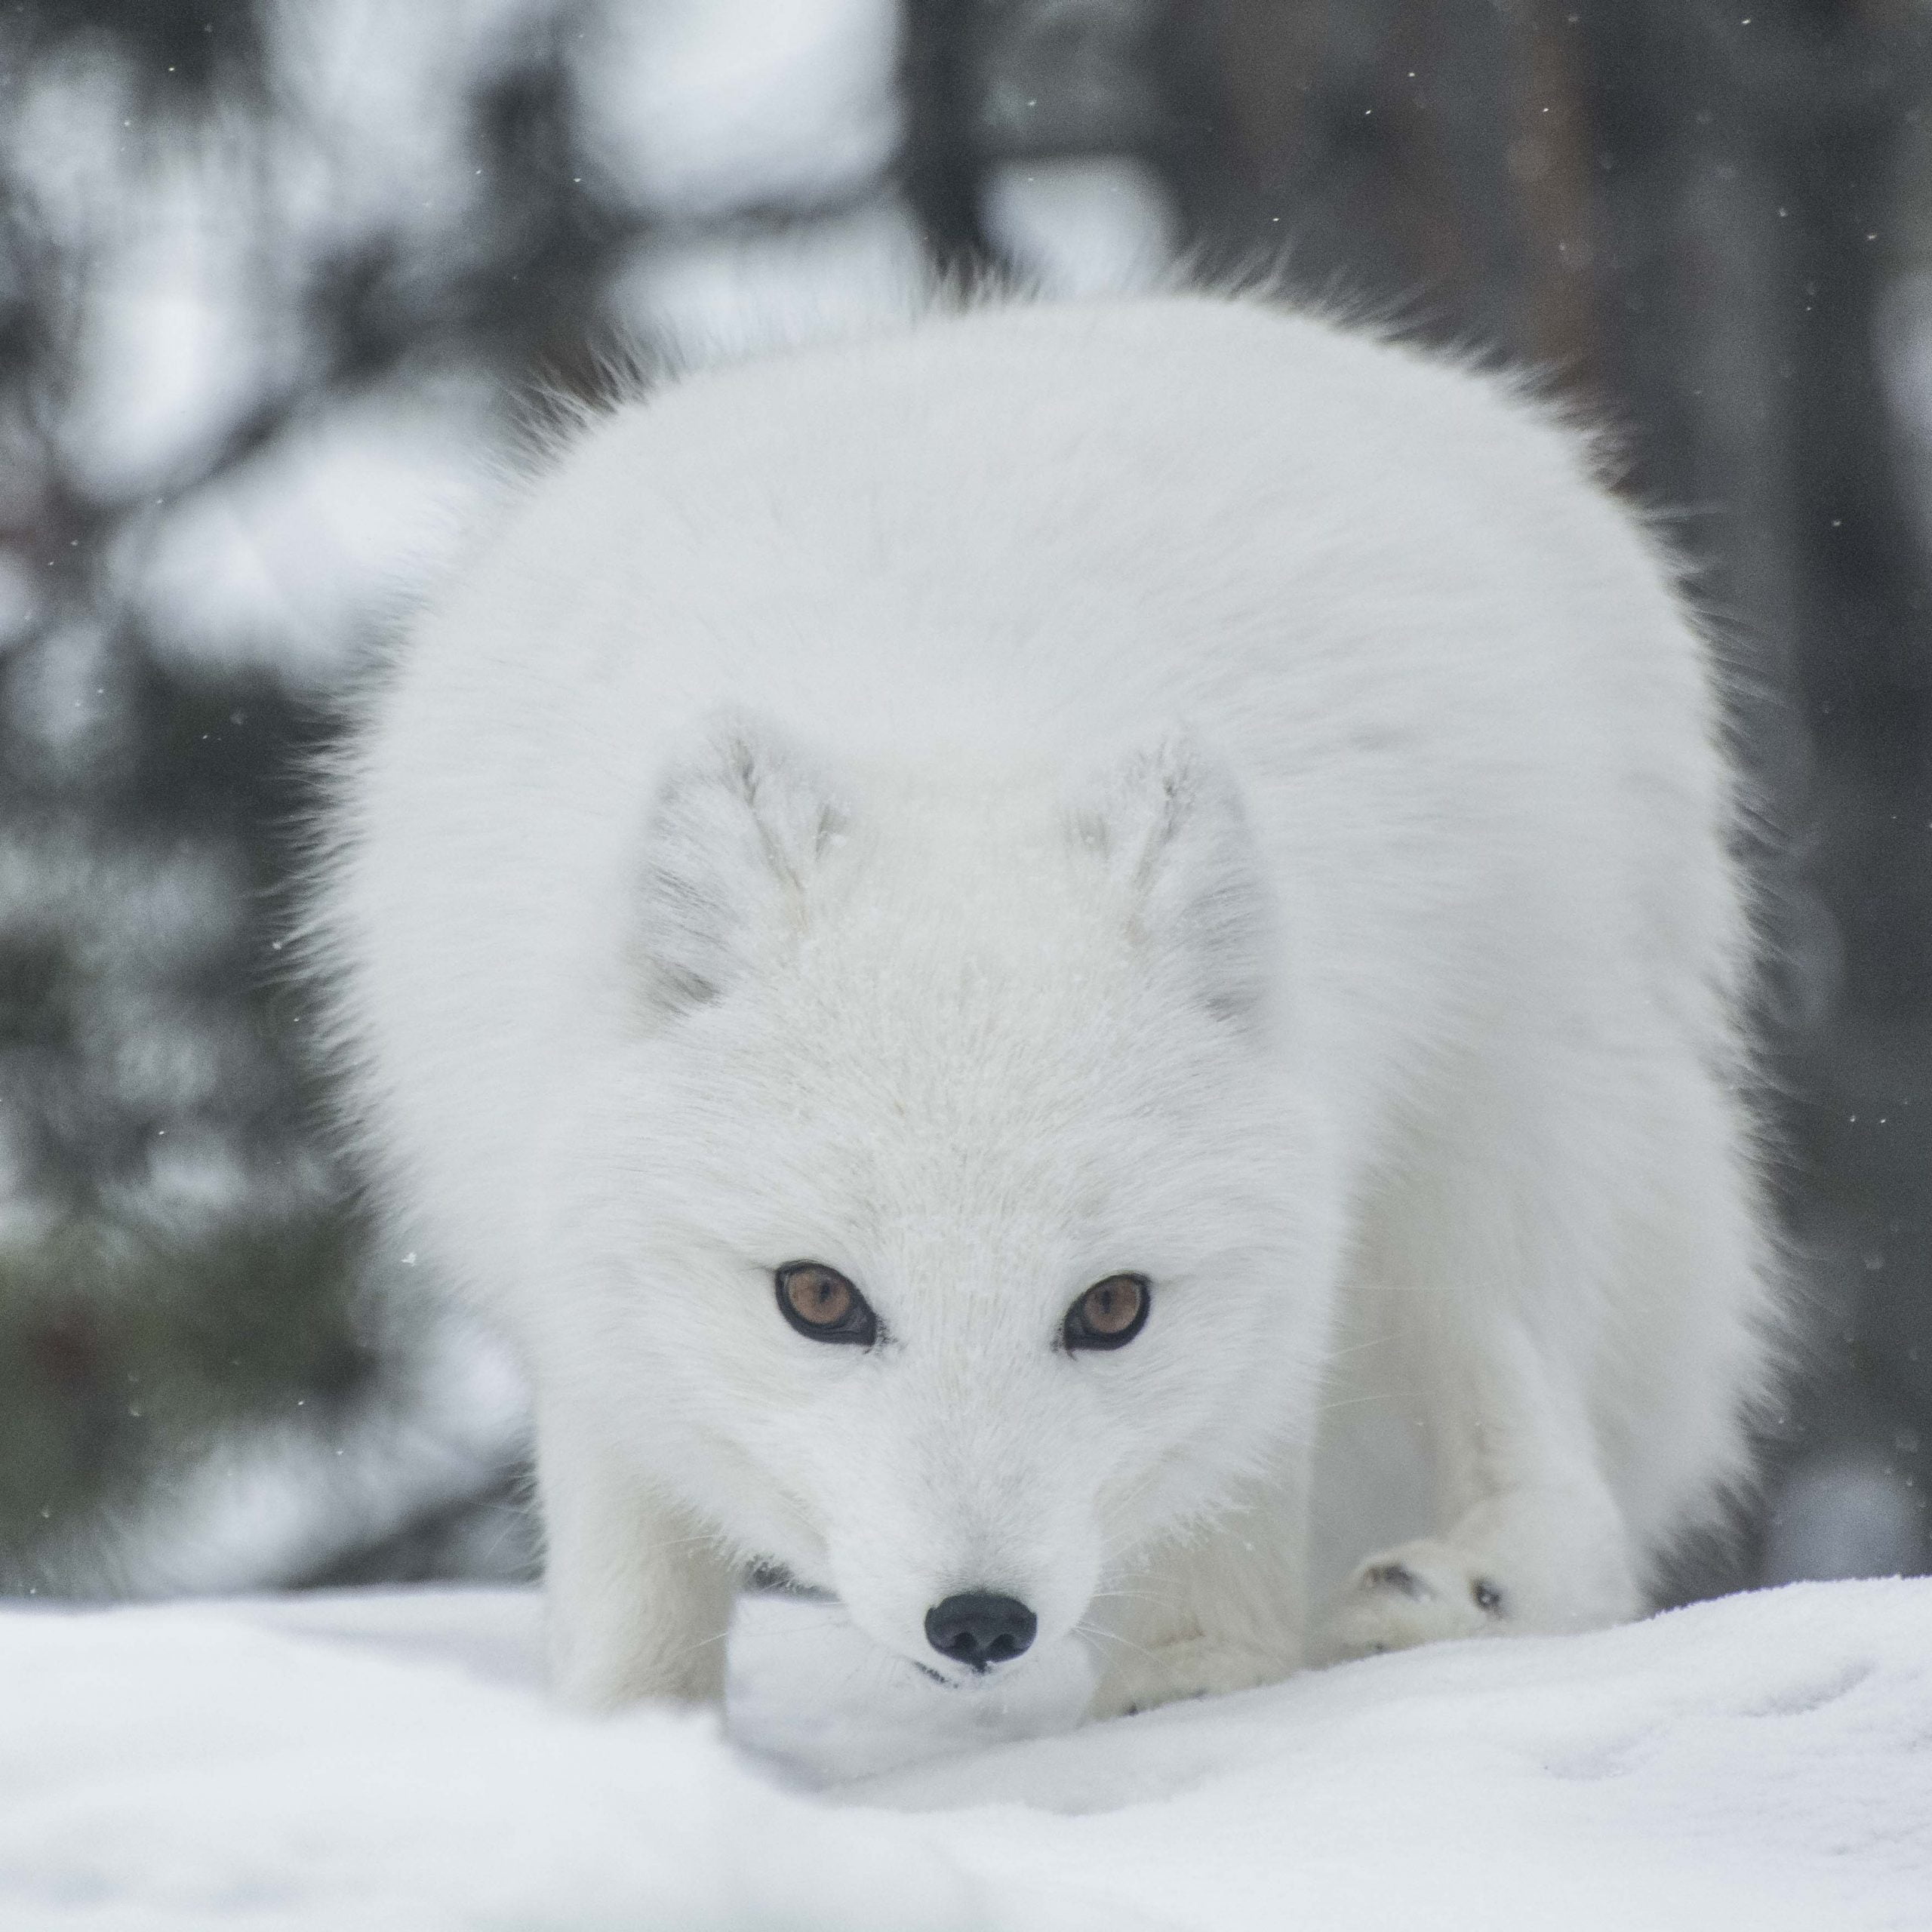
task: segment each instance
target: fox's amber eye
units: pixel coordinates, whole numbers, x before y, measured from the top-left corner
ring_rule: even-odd
[[[1151,1309],[1151,1286],[1145,1277],[1133,1273],[1111,1275],[1090,1287],[1075,1301],[1066,1315],[1063,1333],[1063,1344],[1069,1350],[1112,1349],[1124,1346],[1141,1332]]]
[[[850,1281],[838,1271],[819,1263],[801,1261],[778,1269],[774,1276],[780,1310],[797,1331],[818,1341],[869,1346],[877,1339],[878,1324],[872,1310]]]

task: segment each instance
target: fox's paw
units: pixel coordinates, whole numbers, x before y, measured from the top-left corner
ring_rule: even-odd
[[[1173,1702],[1232,1692],[1279,1681],[1291,1675],[1296,1665],[1256,1650],[1194,1637],[1116,1655],[1109,1660],[1089,1707],[1089,1718],[1096,1720],[1130,1715]]]
[[[1427,1538],[1407,1543],[1371,1558],[1357,1570],[1324,1629],[1317,1654],[1322,1662],[1340,1661],[1440,1640],[1500,1634],[1510,1628],[1510,1592],[1482,1560],[1445,1542]]]

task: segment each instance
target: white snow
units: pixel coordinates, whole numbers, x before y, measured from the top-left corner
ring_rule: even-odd
[[[10,1930],[202,1928],[771,1928],[924,1932],[924,1928],[1378,1929],[1844,1932],[1932,1926],[1932,1580],[1798,1585],[1584,1637],[1438,1647],[1312,1675],[1270,1689],[1016,1743],[989,1737],[1061,1723],[1080,1690],[1078,1663],[1048,1671],[1008,1709],[924,1687],[871,1653],[827,1605],[755,1601],[735,1633],[731,1742],[708,1719],[646,1709],[598,1721],[552,1710],[537,1691],[538,1605],[528,1592],[429,1591],[0,1614],[0,1922]]]
[[[1048,293],[1075,297],[1132,293],[1154,288],[1171,275],[1180,250],[1178,214],[1171,197],[1150,168],[1124,155],[1038,158],[1005,164],[994,171],[987,198],[987,219],[996,236],[1017,262]]]
[[[608,293],[608,307],[618,325],[667,346],[681,359],[695,365],[807,342],[854,335],[915,309],[929,280],[917,232],[904,209],[883,200],[841,216],[768,231],[700,232],[643,245]]]
[[[126,540],[122,579],[148,611],[159,646],[172,657],[231,666],[266,657],[291,681],[328,683],[376,619],[405,608],[410,592],[458,552],[468,530],[481,526],[500,488],[487,389],[460,382],[436,386],[418,383],[373,391],[285,431],[271,445]]]
[[[577,75],[589,146],[615,186],[674,219],[716,216],[752,203],[803,205],[854,193],[888,165],[899,139],[898,105],[893,85],[897,42],[894,8],[878,0],[659,0],[649,7],[602,8]]]
[[[137,495],[224,435],[285,372],[286,329],[266,308],[257,270],[263,244],[235,213],[251,186],[227,155],[196,152],[182,143],[158,143],[152,161],[129,163],[95,209],[92,266],[72,350],[74,401],[60,428],[69,459],[86,485],[108,495]]]

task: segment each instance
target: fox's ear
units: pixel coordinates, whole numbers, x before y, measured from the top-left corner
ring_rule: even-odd
[[[845,808],[809,755],[760,720],[737,712],[716,718],[668,768],[647,823],[635,912],[635,958],[647,1005],[666,1017],[717,999],[748,967],[764,939],[786,921],[800,921],[811,875],[846,825]]]
[[[1125,907],[1131,931],[1161,971],[1172,973],[1217,1017],[1246,1023],[1260,1011],[1268,978],[1269,901],[1263,873],[1237,781],[1227,766],[1184,736],[1174,735],[1131,753],[1091,783],[1076,801],[1072,819],[1076,835],[1103,863]]]

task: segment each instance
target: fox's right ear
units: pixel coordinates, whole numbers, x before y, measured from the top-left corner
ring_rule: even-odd
[[[1245,1024],[1260,1012],[1268,986],[1270,918],[1264,873],[1235,774],[1225,763],[1180,733],[1136,750],[1099,776],[1076,801],[1072,823],[1081,842],[1099,858],[1118,893],[1129,931],[1152,959],[1175,975],[1217,1018]]]
[[[688,752],[674,760],[661,783],[647,825],[635,904],[634,967],[647,1007],[666,1018],[715,1000],[745,971],[770,934],[802,919],[804,891],[814,870],[846,826],[846,808],[808,755],[760,720],[736,712],[715,720]]]

